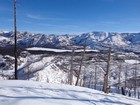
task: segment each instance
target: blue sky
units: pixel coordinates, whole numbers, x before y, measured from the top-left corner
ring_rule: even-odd
[[[77,34],[85,32],[99,31],[116,32],[140,32],[140,0],[17,0],[17,26],[19,31],[25,31],[37,33],[43,33],[52,34],[50,33],[59,34]],[[13,30],[13,0],[0,0],[0,30]]]

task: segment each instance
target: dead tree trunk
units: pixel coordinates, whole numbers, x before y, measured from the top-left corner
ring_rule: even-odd
[[[92,78],[92,72],[90,73],[89,84],[89,88],[91,88],[91,84]]]
[[[120,82],[121,74],[121,65],[120,63],[118,74],[118,92],[120,95],[120,88],[121,80]]]
[[[123,87],[121,87],[122,96],[123,95],[125,95],[125,91]]]
[[[15,79],[17,80],[18,79],[17,70],[17,33],[16,20],[16,0],[14,0],[14,34],[15,36],[14,41],[15,43],[14,48],[15,62]]]
[[[125,91],[127,86],[127,82],[128,70],[128,66],[126,64],[125,73]]]
[[[95,64],[95,68],[94,77],[94,89],[96,89],[97,79],[97,66]]]
[[[69,84],[72,85],[73,81],[73,59],[74,53],[74,49],[72,51],[71,60],[71,64],[70,71],[69,78],[68,81],[69,79]]]
[[[107,64],[107,69],[104,75],[104,80],[103,91],[106,93],[108,93],[108,79],[109,75],[110,63],[111,49],[111,47],[109,47],[108,57]]]
[[[86,46],[87,39],[86,37],[85,42],[84,49],[81,60],[79,69],[77,79],[75,85],[76,87],[78,84],[79,80],[82,68],[84,58],[85,54]]]
[[[85,87],[86,81],[86,69],[84,68],[83,78],[83,82],[82,87]]]
[[[137,64],[136,62],[134,73],[134,78],[133,76],[134,80],[134,95],[136,98],[136,94],[137,84]]]
[[[138,90],[138,99],[140,99],[140,92]]]

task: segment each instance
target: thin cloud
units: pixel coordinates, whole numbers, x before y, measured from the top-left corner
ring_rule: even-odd
[[[32,19],[39,20],[46,20],[48,18],[44,18],[40,16],[29,14],[27,14],[27,17]]]
[[[27,17],[31,19],[38,20],[65,20],[61,18],[47,18],[39,15],[27,14],[26,18]]]
[[[66,28],[80,28],[80,26],[74,25],[59,25],[51,24],[47,24],[43,23],[45,24],[40,24],[38,25],[47,26],[55,27]]]

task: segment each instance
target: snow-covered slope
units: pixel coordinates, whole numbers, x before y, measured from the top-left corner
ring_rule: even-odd
[[[55,59],[55,57],[53,56],[44,56],[40,55],[40,56],[35,55],[33,56],[33,55],[31,56],[26,58],[24,58],[28,60],[23,67],[19,68],[18,77],[18,79],[24,80],[28,79],[29,80],[38,81],[52,83],[65,83],[66,85],[67,79],[68,74],[62,70],[53,62]]]
[[[135,99],[131,98],[116,94],[105,94],[102,92],[91,89],[79,87],[65,85],[51,84],[43,83],[39,82],[23,81],[16,81],[13,80],[9,81],[0,81],[0,105],[32,105],[30,104],[35,105],[138,105],[140,104],[140,100]]]

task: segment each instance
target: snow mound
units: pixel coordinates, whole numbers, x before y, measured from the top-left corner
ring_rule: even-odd
[[[71,86],[65,85],[51,84],[38,82],[26,81],[18,81],[12,80],[10,81],[0,81],[0,105],[27,105],[51,105],[140,105],[140,100],[131,98],[125,96],[114,94],[105,94],[102,92],[86,88]]]

